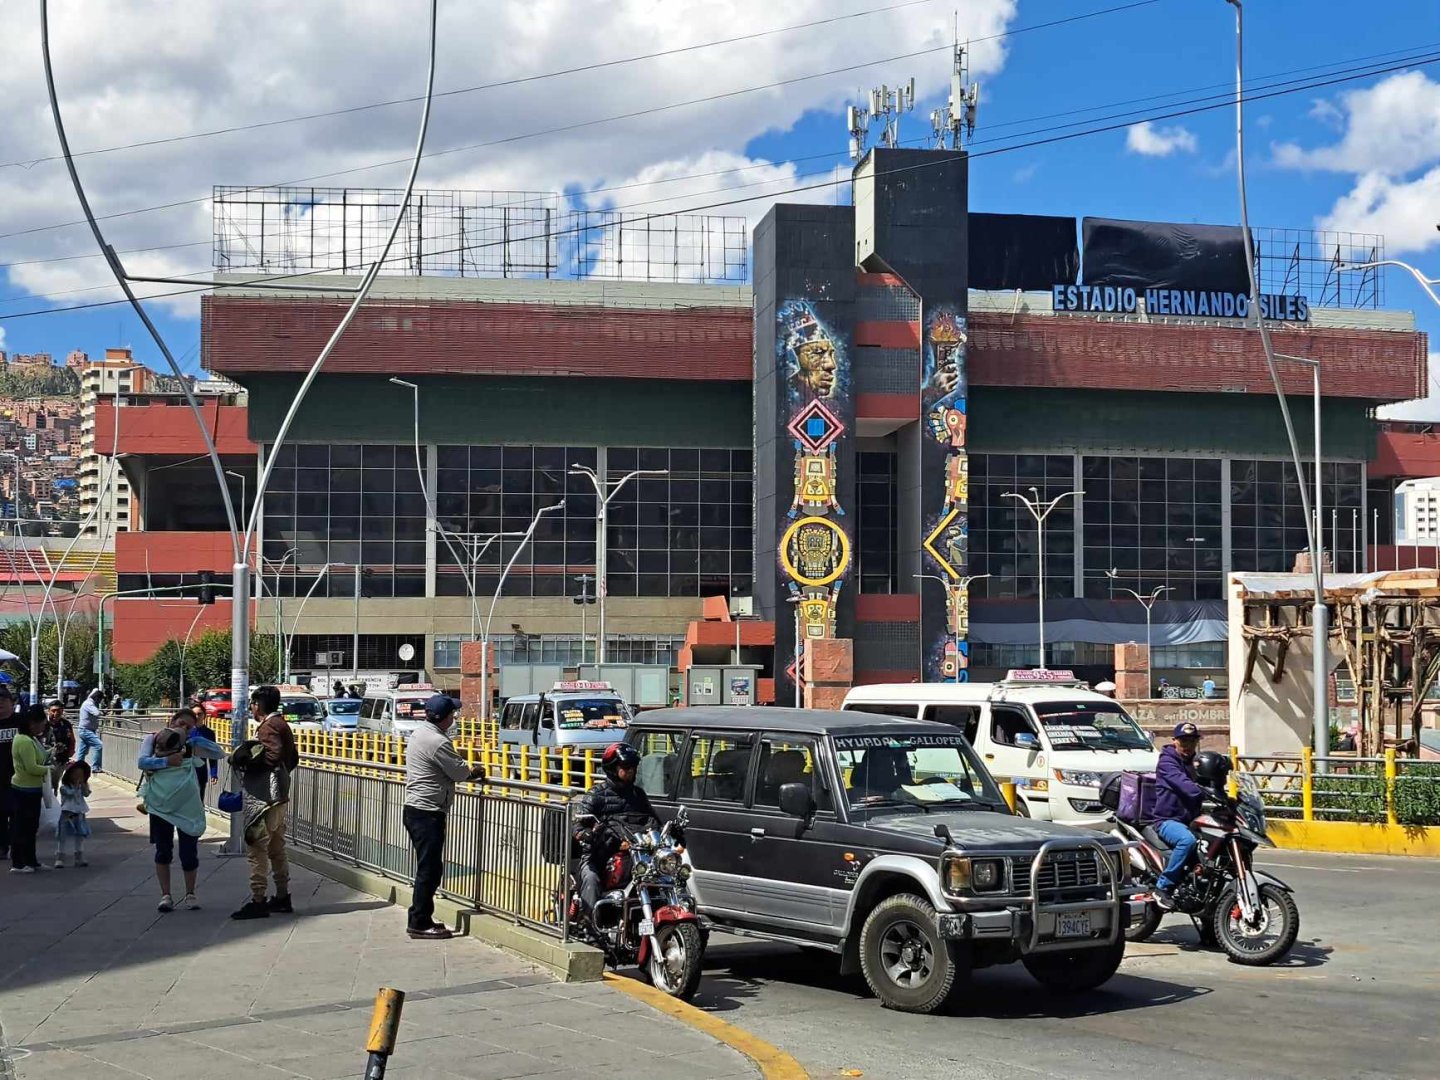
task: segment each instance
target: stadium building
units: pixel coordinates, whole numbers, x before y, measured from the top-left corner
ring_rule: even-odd
[[[1224,577],[1229,570],[1290,570],[1306,542],[1299,490],[1248,301],[1241,233],[1232,227],[971,212],[964,152],[875,149],[856,167],[853,206],[776,205],[749,237],[741,220],[566,211],[557,198],[429,191],[417,197],[394,273],[383,276],[310,390],[282,447],[272,449],[297,387],[349,302],[346,293],[396,210],[393,191],[217,191],[217,269],[238,281],[203,300],[203,366],[243,386],[247,399],[206,402],[235,500],[255,498],[258,473],[275,457],[260,517],[263,595],[255,601],[256,625],[288,636],[293,668],[322,680],[351,671],[423,669],[458,686],[460,643],[488,626],[498,664],[593,660],[594,587],[600,507],[586,468],[608,481],[605,514],[607,659],[683,665],[732,650],[764,669],[760,698],[789,701],[798,641],[850,638],[855,681],[978,677],[1038,659],[1042,589],[1047,662],[1106,674],[1114,641],[1143,640],[1146,612],[1133,596],[1163,589],[1152,611],[1156,674],[1178,684],[1223,675]],[[1277,350],[1321,364],[1325,548],[1337,570],[1365,567],[1393,540],[1392,488],[1435,456],[1430,433],[1377,424],[1375,407],[1424,395],[1426,342],[1409,314],[1383,308],[1383,279],[1333,270],[1381,254],[1375,237],[1257,229],[1254,242]],[[136,530],[116,538],[120,590],[197,585],[207,570],[228,579],[231,553],[211,470],[188,415],[168,404],[137,401],[101,408],[100,446],[118,415],[121,461],[135,494]],[[114,659],[134,662],[188,629],[195,611],[169,596],[116,600]],[[1281,373],[1303,451],[1311,447],[1310,371],[1296,364]],[[717,626],[706,598],[754,596],[759,620]],[[350,267],[320,280],[333,292],[268,291],[253,283]],[[1055,506],[1042,531],[1016,494]],[[224,601],[200,622],[229,625]]]

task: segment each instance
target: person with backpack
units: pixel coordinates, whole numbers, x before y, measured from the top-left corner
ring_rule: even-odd
[[[299,763],[299,755],[292,729],[280,711],[281,696],[278,687],[266,685],[255,688],[251,698],[251,711],[258,724],[254,739],[243,744],[230,759],[242,776],[245,822],[244,838],[250,870],[251,898],[231,915],[232,919],[247,920],[268,917],[271,913],[294,913],[293,903],[289,893],[288,860],[285,847],[286,818],[291,788],[291,775]],[[266,897],[271,876],[275,886],[274,897]]]

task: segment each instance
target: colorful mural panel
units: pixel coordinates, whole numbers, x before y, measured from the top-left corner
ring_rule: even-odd
[[[778,538],[778,561],[789,599],[794,604],[797,633],[802,640],[828,639],[836,636],[837,599],[852,564],[852,539],[844,523],[846,511],[841,502],[841,444],[852,418],[849,357],[845,338],[822,318],[810,301],[790,300],[778,306],[776,344],[778,365],[786,377],[782,424],[794,450],[793,495]]]
[[[969,664],[968,489],[966,348],[968,337],[966,319],[954,305],[927,305],[923,345],[922,420],[927,438],[922,455],[922,474],[938,489],[921,495],[926,515],[924,526],[925,573],[941,579],[945,606],[944,623],[921,617],[926,680],[967,681]]]

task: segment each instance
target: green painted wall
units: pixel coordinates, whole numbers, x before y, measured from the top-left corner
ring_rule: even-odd
[[[975,387],[969,393],[968,449],[973,453],[1006,453],[1042,450],[1117,453],[1177,453],[1288,456],[1289,450],[1277,402],[1270,395],[1094,391]],[[1322,429],[1325,458],[1370,460],[1375,446],[1375,427],[1368,417],[1369,402],[1345,399],[1322,399]],[[1290,397],[1289,404],[1303,455],[1311,445],[1312,399]]]
[[[625,379],[406,376],[420,386],[420,420],[422,440],[439,443],[731,447],[750,447],[752,435],[750,386],[746,383]],[[413,440],[412,395],[408,389],[390,384],[387,376],[321,374],[308,394],[290,438],[313,442],[351,441],[408,444]],[[244,384],[250,392],[249,435],[256,442],[271,442],[301,381],[298,376],[265,373],[245,376]]]

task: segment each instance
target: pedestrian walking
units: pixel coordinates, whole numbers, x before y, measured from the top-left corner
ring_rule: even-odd
[[[198,844],[206,828],[205,812],[193,779],[193,757],[207,755],[219,757],[224,751],[214,742],[191,737],[193,718],[187,709],[175,712],[166,728],[146,736],[141,744],[137,763],[144,776],[141,787],[143,803],[149,818],[149,837],[155,850],[154,861],[161,897],[157,908],[162,913],[174,910],[171,887],[171,868],[177,843],[185,888],[182,905],[192,911],[200,907],[196,892],[198,864]]]
[[[12,812],[11,781],[13,770],[12,752],[13,742],[18,732],[14,698],[8,684],[0,683],[0,859],[8,857],[10,849],[10,824]]]
[[[83,760],[90,764],[95,774],[101,774],[103,770],[103,746],[99,732],[103,709],[103,691],[96,687],[87,697],[80,707],[78,728],[79,744],[78,760]],[[93,750],[94,760],[90,762],[90,755]]]
[[[292,773],[298,767],[299,757],[292,729],[279,710],[281,697],[278,687],[267,685],[256,688],[251,697],[251,711],[258,723],[254,739],[244,743],[233,760],[241,772],[245,806],[245,842],[250,871],[251,898],[230,916],[242,920],[268,917],[271,913],[292,913],[294,909],[289,890],[288,860],[284,842]],[[275,894],[267,899],[269,879],[273,875]]]
[[[47,708],[46,723],[42,739],[51,756],[51,783],[53,792],[58,790],[63,772],[75,756],[77,742],[74,726],[65,715],[63,703],[57,699],[51,701]]]
[[[58,788],[60,817],[56,827],[56,840],[55,869],[64,868],[64,848],[68,839],[72,849],[72,865],[77,868],[88,866],[83,850],[84,839],[90,835],[88,798],[91,793],[89,782],[91,771],[86,762],[72,761],[63,767]]]
[[[484,766],[470,766],[456,751],[447,733],[453,725],[456,705],[452,698],[438,693],[427,700],[425,707],[426,722],[415,729],[406,741],[406,783],[402,819],[416,854],[416,872],[407,923],[408,936],[418,939],[446,939],[453,936],[451,930],[434,921],[434,896],[443,878],[446,823],[457,782],[484,779]]]
[[[44,714],[38,707],[21,714],[12,747],[13,767],[11,778],[11,817],[9,842],[12,874],[32,874],[40,870],[36,848],[43,801],[49,782],[49,755],[39,739],[44,725]]]
[[[197,782],[203,803],[207,786],[217,785],[219,778],[219,760],[213,759],[198,759],[195,766]],[[197,702],[188,708],[194,720],[191,730],[192,737],[197,737],[219,744],[215,733],[206,722],[207,718],[203,706]]]

